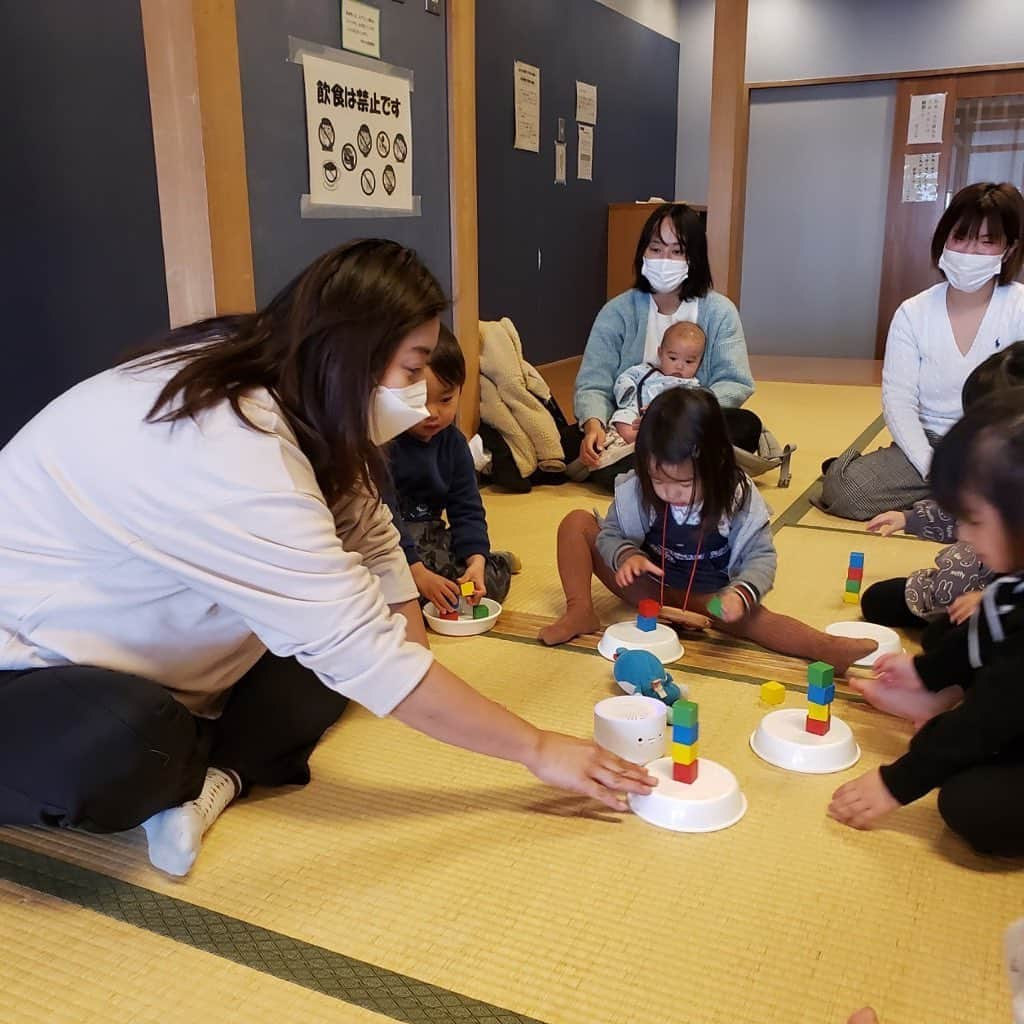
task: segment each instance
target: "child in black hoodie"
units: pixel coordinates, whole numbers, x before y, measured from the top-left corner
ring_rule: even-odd
[[[876,662],[877,678],[856,686],[875,707],[913,720],[921,726],[904,756],[837,789],[829,808],[830,817],[857,828],[869,828],[884,814],[939,788],[939,810],[948,826],[980,853],[1024,857],[1024,815],[1020,806],[1024,785],[1024,387],[986,398],[971,409],[938,444],[932,465],[931,484],[938,503],[959,521],[958,533],[996,574],[972,616],[917,657],[890,655]]]

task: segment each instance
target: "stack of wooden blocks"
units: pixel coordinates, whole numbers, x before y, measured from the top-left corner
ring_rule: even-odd
[[[806,721],[806,731],[819,736],[825,736],[830,729],[831,715],[831,705],[835,697],[834,674],[833,667],[823,662],[816,662],[809,665],[807,674],[808,682],[808,709]]]
[[[855,604],[859,602],[864,572],[864,563],[865,557],[862,552],[851,552],[847,578],[844,595],[844,602]]]
[[[672,727],[672,756],[674,780],[689,784],[695,782],[698,776],[698,741],[699,735],[698,706],[694,701],[680,700],[671,705],[670,720]]]

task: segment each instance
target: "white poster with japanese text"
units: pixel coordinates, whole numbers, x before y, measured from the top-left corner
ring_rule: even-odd
[[[386,209],[409,213],[413,208],[410,84],[408,78],[380,71],[373,71],[307,54],[303,55],[310,180],[309,194],[311,202],[324,205]]]

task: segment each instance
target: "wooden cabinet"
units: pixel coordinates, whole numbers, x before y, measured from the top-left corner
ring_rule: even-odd
[[[632,287],[634,280],[633,262],[637,243],[643,226],[650,215],[661,203],[657,202],[610,203],[608,213],[607,297],[611,298]],[[689,203],[699,213],[706,226],[706,207]]]

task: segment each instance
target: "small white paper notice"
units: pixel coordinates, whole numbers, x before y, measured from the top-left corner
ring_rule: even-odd
[[[380,14],[379,9],[359,0],[342,0],[342,47],[347,50],[380,59]]]
[[[597,125],[597,86],[576,80],[576,121],[593,125]]]
[[[515,148],[539,153],[540,89],[540,69],[536,67],[516,60],[514,64]]]
[[[593,180],[594,129],[591,125],[578,124],[578,158],[577,179],[582,180]]]
[[[945,92],[933,94],[911,96],[907,141],[907,145],[941,143],[942,139],[946,96]]]
[[[565,142],[555,142],[555,184],[566,185],[567,165],[567,147]]]
[[[905,156],[903,181],[902,202],[935,202],[938,197],[938,173],[940,152],[918,154],[909,154]]]

